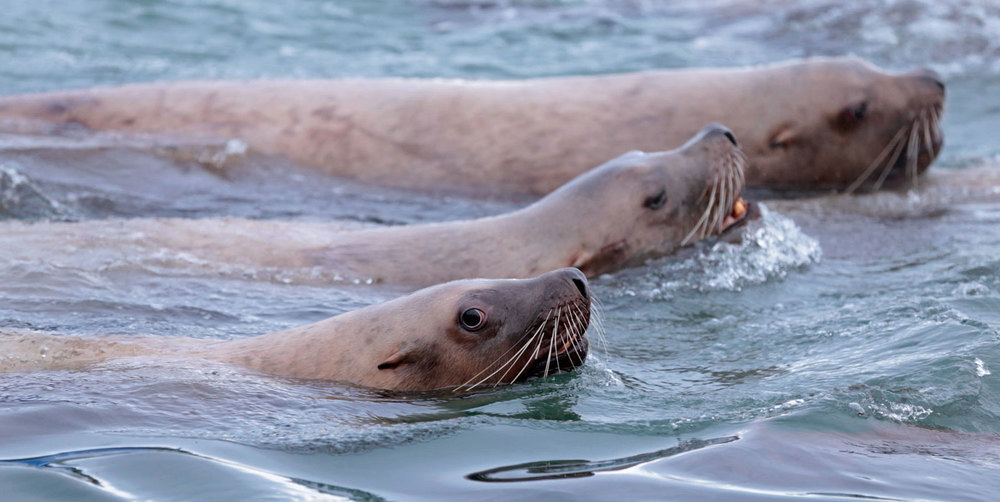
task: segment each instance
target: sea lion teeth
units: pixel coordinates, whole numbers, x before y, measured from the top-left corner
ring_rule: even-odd
[[[735,219],[739,219],[743,217],[746,212],[746,208],[744,200],[740,197],[735,201],[731,215]]]

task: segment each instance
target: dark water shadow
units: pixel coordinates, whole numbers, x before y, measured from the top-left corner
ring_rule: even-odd
[[[739,440],[739,436],[727,436],[703,440],[698,439],[683,441],[676,446],[655,451],[619,458],[595,461],[583,460],[557,460],[530,462],[476,472],[466,476],[468,480],[490,482],[507,482],[563,479],[593,476],[596,472],[620,470],[645,463],[716,445],[729,443]]]

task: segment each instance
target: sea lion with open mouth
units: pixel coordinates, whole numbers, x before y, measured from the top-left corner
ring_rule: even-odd
[[[548,78],[519,81],[478,81],[395,79],[363,79],[185,82],[153,83],[0,97],[0,122],[74,123],[90,129],[146,133],[192,139],[241,140],[260,153],[277,154],[336,175],[389,186],[499,194],[544,194],[627,148],[654,151],[677,147],[707,122],[727,124],[741,140],[748,159],[747,186],[777,189],[837,189],[878,188],[888,181],[914,178],[929,166],[942,147],[940,124],[945,88],[942,78],[929,69],[889,74],[857,58],[816,58],[756,67],[666,70],[609,75]]]
[[[486,280],[482,279],[456,281],[430,287],[397,299],[352,311],[309,325],[244,339],[219,342],[177,337],[91,337],[57,336],[34,333],[0,334],[0,348],[5,356],[0,372],[29,371],[49,369],[78,369],[110,359],[133,356],[162,356],[204,359],[234,364],[280,376],[330,381],[378,389],[413,391],[449,388],[464,391],[522,381],[528,378],[569,371],[584,363],[589,345],[586,333],[589,324],[591,296],[586,278],[578,269],[564,268],[529,279]]]
[[[525,208],[501,215],[470,220],[346,231],[324,230],[324,224],[241,220],[105,220],[70,223],[7,223],[0,226],[0,242],[9,241],[12,255],[0,259],[54,260],[61,253],[72,253],[69,266],[88,262],[86,253],[122,252],[121,264],[133,264],[147,260],[155,266],[206,267],[216,273],[231,267],[244,277],[247,271],[277,270],[297,282],[327,282],[333,278],[420,287],[450,280],[479,277],[523,278],[565,267],[579,267],[588,277],[643,263],[650,258],[671,254],[683,246],[727,231],[745,220],[747,210],[741,198],[744,158],[732,133],[722,125],[709,125],[680,148],[665,152],[631,152],[601,165]],[[104,256],[96,262],[117,261]]]

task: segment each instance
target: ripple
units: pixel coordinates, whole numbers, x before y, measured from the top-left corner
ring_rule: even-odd
[[[735,442],[740,439],[735,435],[704,440],[697,439],[687,440],[673,447],[626,457],[595,461],[583,460],[551,460],[532,462],[480,471],[467,475],[466,478],[474,481],[495,482],[527,481],[584,477],[592,476],[598,472],[620,470],[657,460],[717,445]]]
[[[383,499],[368,492],[297,478],[284,476],[233,461],[191,452],[180,448],[149,446],[129,446],[67,451],[36,457],[0,460],[0,467],[21,466],[57,473],[99,488],[111,495],[125,499],[168,498],[192,496],[197,493],[198,498],[215,498],[209,495],[213,489],[220,490],[217,484],[231,483],[220,491],[232,497],[237,492],[245,490],[259,497],[268,491],[274,496],[299,500],[351,500],[378,501]],[[177,485],[169,486],[154,479],[163,476],[152,470],[137,473],[135,468],[147,463],[158,463],[167,469],[187,471],[186,480],[182,488]],[[153,491],[154,495],[138,493],[133,488],[137,485],[148,492]],[[131,489],[121,489],[120,485],[132,485]],[[106,473],[108,465],[118,468]]]

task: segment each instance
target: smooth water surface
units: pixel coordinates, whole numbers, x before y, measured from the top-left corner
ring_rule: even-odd
[[[675,257],[593,280],[608,343],[593,339],[589,362],[577,372],[462,396],[440,393],[402,395],[270,377],[227,366],[166,359],[122,359],[85,370],[0,375],[0,496],[20,500],[352,499],[357,500],[721,500],[994,499],[1000,487],[1000,171],[1000,7],[986,2],[932,1],[853,2],[453,1],[35,1],[6,1],[0,25],[0,93],[10,93],[160,79],[373,76],[512,78],[690,66],[754,64],[801,56],[857,54],[891,69],[932,66],[949,81],[945,152],[917,191],[771,201],[738,243],[704,243]],[[254,335],[310,322],[399,295],[401,290],[358,284],[315,285],[274,270],[207,270],[173,254],[93,247],[72,235],[30,242],[12,236],[12,225],[133,217],[234,217],[388,225],[496,214],[528,201],[484,201],[386,190],[334,180],[278,159],[250,156],[240,144],[162,145],[141,139],[82,133],[57,139],[0,135],[0,240],[0,331],[37,330],[61,334],[119,333],[225,339]]]

